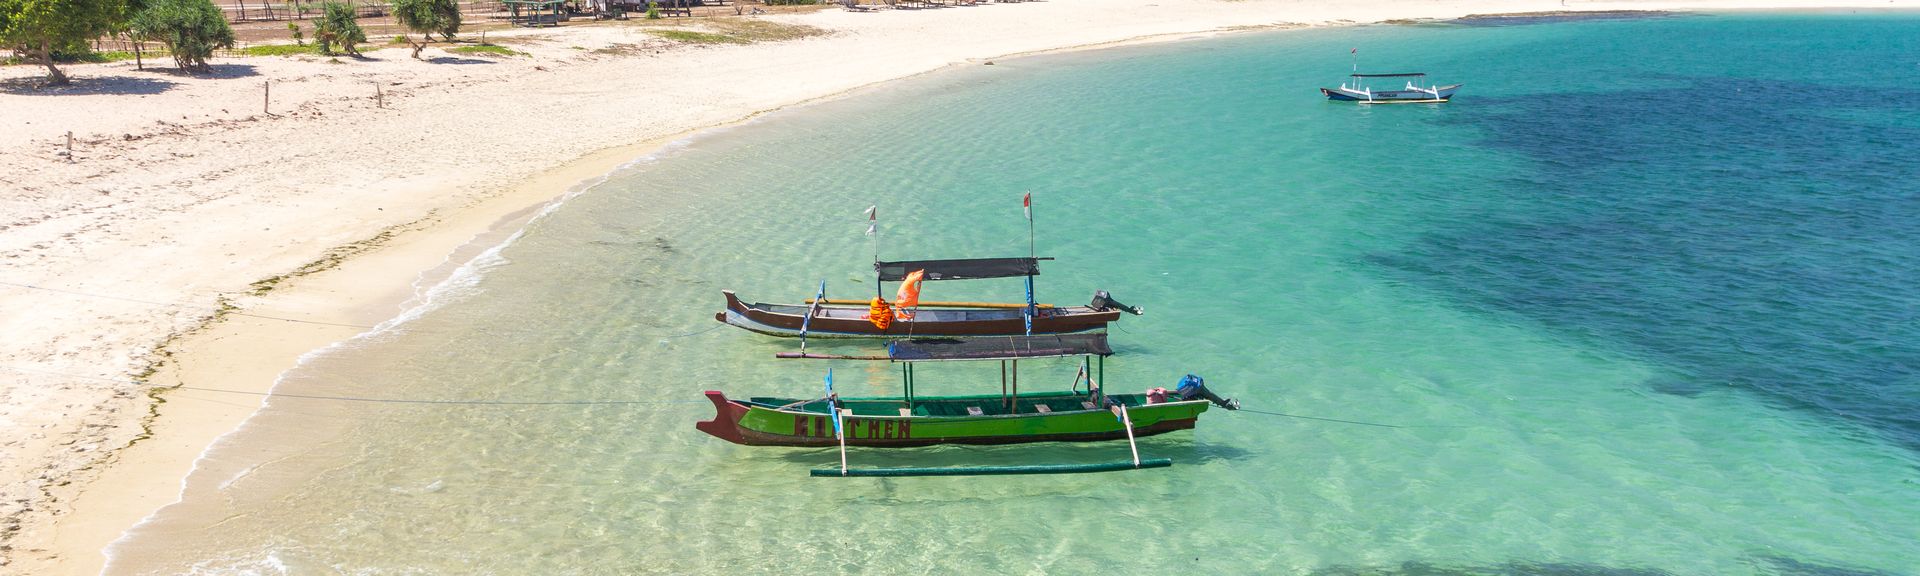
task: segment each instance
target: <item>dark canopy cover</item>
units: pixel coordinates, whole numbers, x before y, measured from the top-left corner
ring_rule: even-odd
[[[897,340],[889,344],[889,357],[895,361],[977,360],[993,360],[1091,355],[1107,356],[1113,353],[1103,333],[1085,334],[923,339]]]
[[[957,280],[1027,276],[1039,274],[1037,262],[1051,258],[1020,257],[1016,258],[993,258],[876,262],[875,267],[881,281],[901,281],[914,270],[925,270],[924,280]]]

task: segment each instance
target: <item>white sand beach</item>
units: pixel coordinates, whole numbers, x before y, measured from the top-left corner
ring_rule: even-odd
[[[416,61],[402,47],[373,51],[364,59],[307,56],[216,58],[212,76],[175,75],[169,61],[68,65],[71,88],[34,87],[43,67],[0,67],[0,330],[8,344],[0,350],[0,574],[97,574],[104,547],[141,518],[173,501],[199,453],[254,412],[279,375],[307,353],[386,321],[467,258],[511,233],[542,205],[652,150],[700,130],[746,121],[770,111],[845,95],[876,83],[1023,54],[1192,38],[1240,31],[1540,11],[1842,8],[1909,9],[1914,0],[1732,0],[1595,2],[1547,0],[1361,0],[1334,3],[1299,0],[1051,0],[918,10],[845,11],[838,8],[732,17],[819,29],[803,38],[738,44],[682,44],[651,34],[661,23],[575,21],[556,28],[489,33],[489,40],[522,54],[507,56],[453,54],[432,46]],[[699,31],[714,25],[706,19],[684,19],[668,25]]]

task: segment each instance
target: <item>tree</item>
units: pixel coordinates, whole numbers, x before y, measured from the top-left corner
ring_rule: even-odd
[[[144,70],[141,38],[131,28],[131,17],[144,10],[147,0],[125,0],[123,13],[129,17],[117,20],[111,27],[110,34],[117,36],[124,36],[131,44],[136,61],[137,69]]]
[[[216,48],[232,48],[235,43],[234,33],[227,23],[221,10],[212,4],[211,0],[145,0],[147,5],[133,17],[131,28],[138,38],[157,40],[167,45],[180,69],[189,72],[206,72],[210,70],[206,60]]]
[[[355,56],[360,56],[354,44],[365,42],[367,37],[358,25],[354,6],[348,3],[326,2],[323,6],[323,17],[315,23],[315,39],[321,53],[332,54],[332,45],[339,44],[346,53]]]
[[[53,54],[57,52],[77,52],[85,50],[87,41],[113,31],[125,19],[125,0],[0,0],[0,45],[29,55],[31,59],[47,67],[51,84],[65,85],[70,81],[55,65]]]
[[[445,40],[451,41],[461,25],[460,12],[455,0],[391,0],[394,16],[398,22],[410,30],[421,34],[424,40],[419,43],[412,43],[411,38],[406,40],[414,46],[413,57],[418,59],[427,42],[431,42],[431,33],[440,32]]]

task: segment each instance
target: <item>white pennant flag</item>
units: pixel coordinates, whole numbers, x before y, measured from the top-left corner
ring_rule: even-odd
[[[864,212],[865,216],[869,219],[869,226],[866,232],[866,236],[872,236],[876,234],[877,217],[876,213],[877,205],[868,207]]]

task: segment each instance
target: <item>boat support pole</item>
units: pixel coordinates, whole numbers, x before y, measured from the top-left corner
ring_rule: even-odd
[[[1099,380],[1104,382],[1104,360],[1105,356],[1099,356],[1097,369]],[[1104,401],[1105,395],[1104,388],[1099,388],[1099,397],[1101,401]],[[1091,374],[1089,382],[1093,383],[1092,376]]]
[[[823,279],[820,283],[818,293],[813,303],[809,308],[807,315],[803,320],[802,326],[799,334],[800,340],[800,350],[803,355],[806,347],[806,338],[811,320],[819,310],[821,303],[825,300],[824,295],[826,281]]]
[[[1032,336],[1033,322],[1037,310],[1037,306],[1035,300],[1033,279],[1032,275],[1028,275],[1025,281],[1026,305],[1023,309],[1023,316],[1025,335]]]
[[[844,477],[847,474],[848,466],[845,437],[841,427],[841,415],[840,408],[833,406],[836,425],[836,435],[838,438],[841,461],[841,473]],[[1137,463],[1138,458],[1136,453],[1135,458]]]
[[[1136,443],[1127,409],[1124,404],[1117,404],[1114,409],[1123,424],[1128,438],[1134,466],[1139,469],[1141,462]],[[844,455],[843,457],[843,470],[844,468]]]
[[[845,436],[841,410],[837,395],[833,390],[833,373],[830,367],[824,382],[827,395],[828,408],[831,412],[835,435],[839,445],[841,461],[840,471],[842,476],[846,475],[848,470]]]

